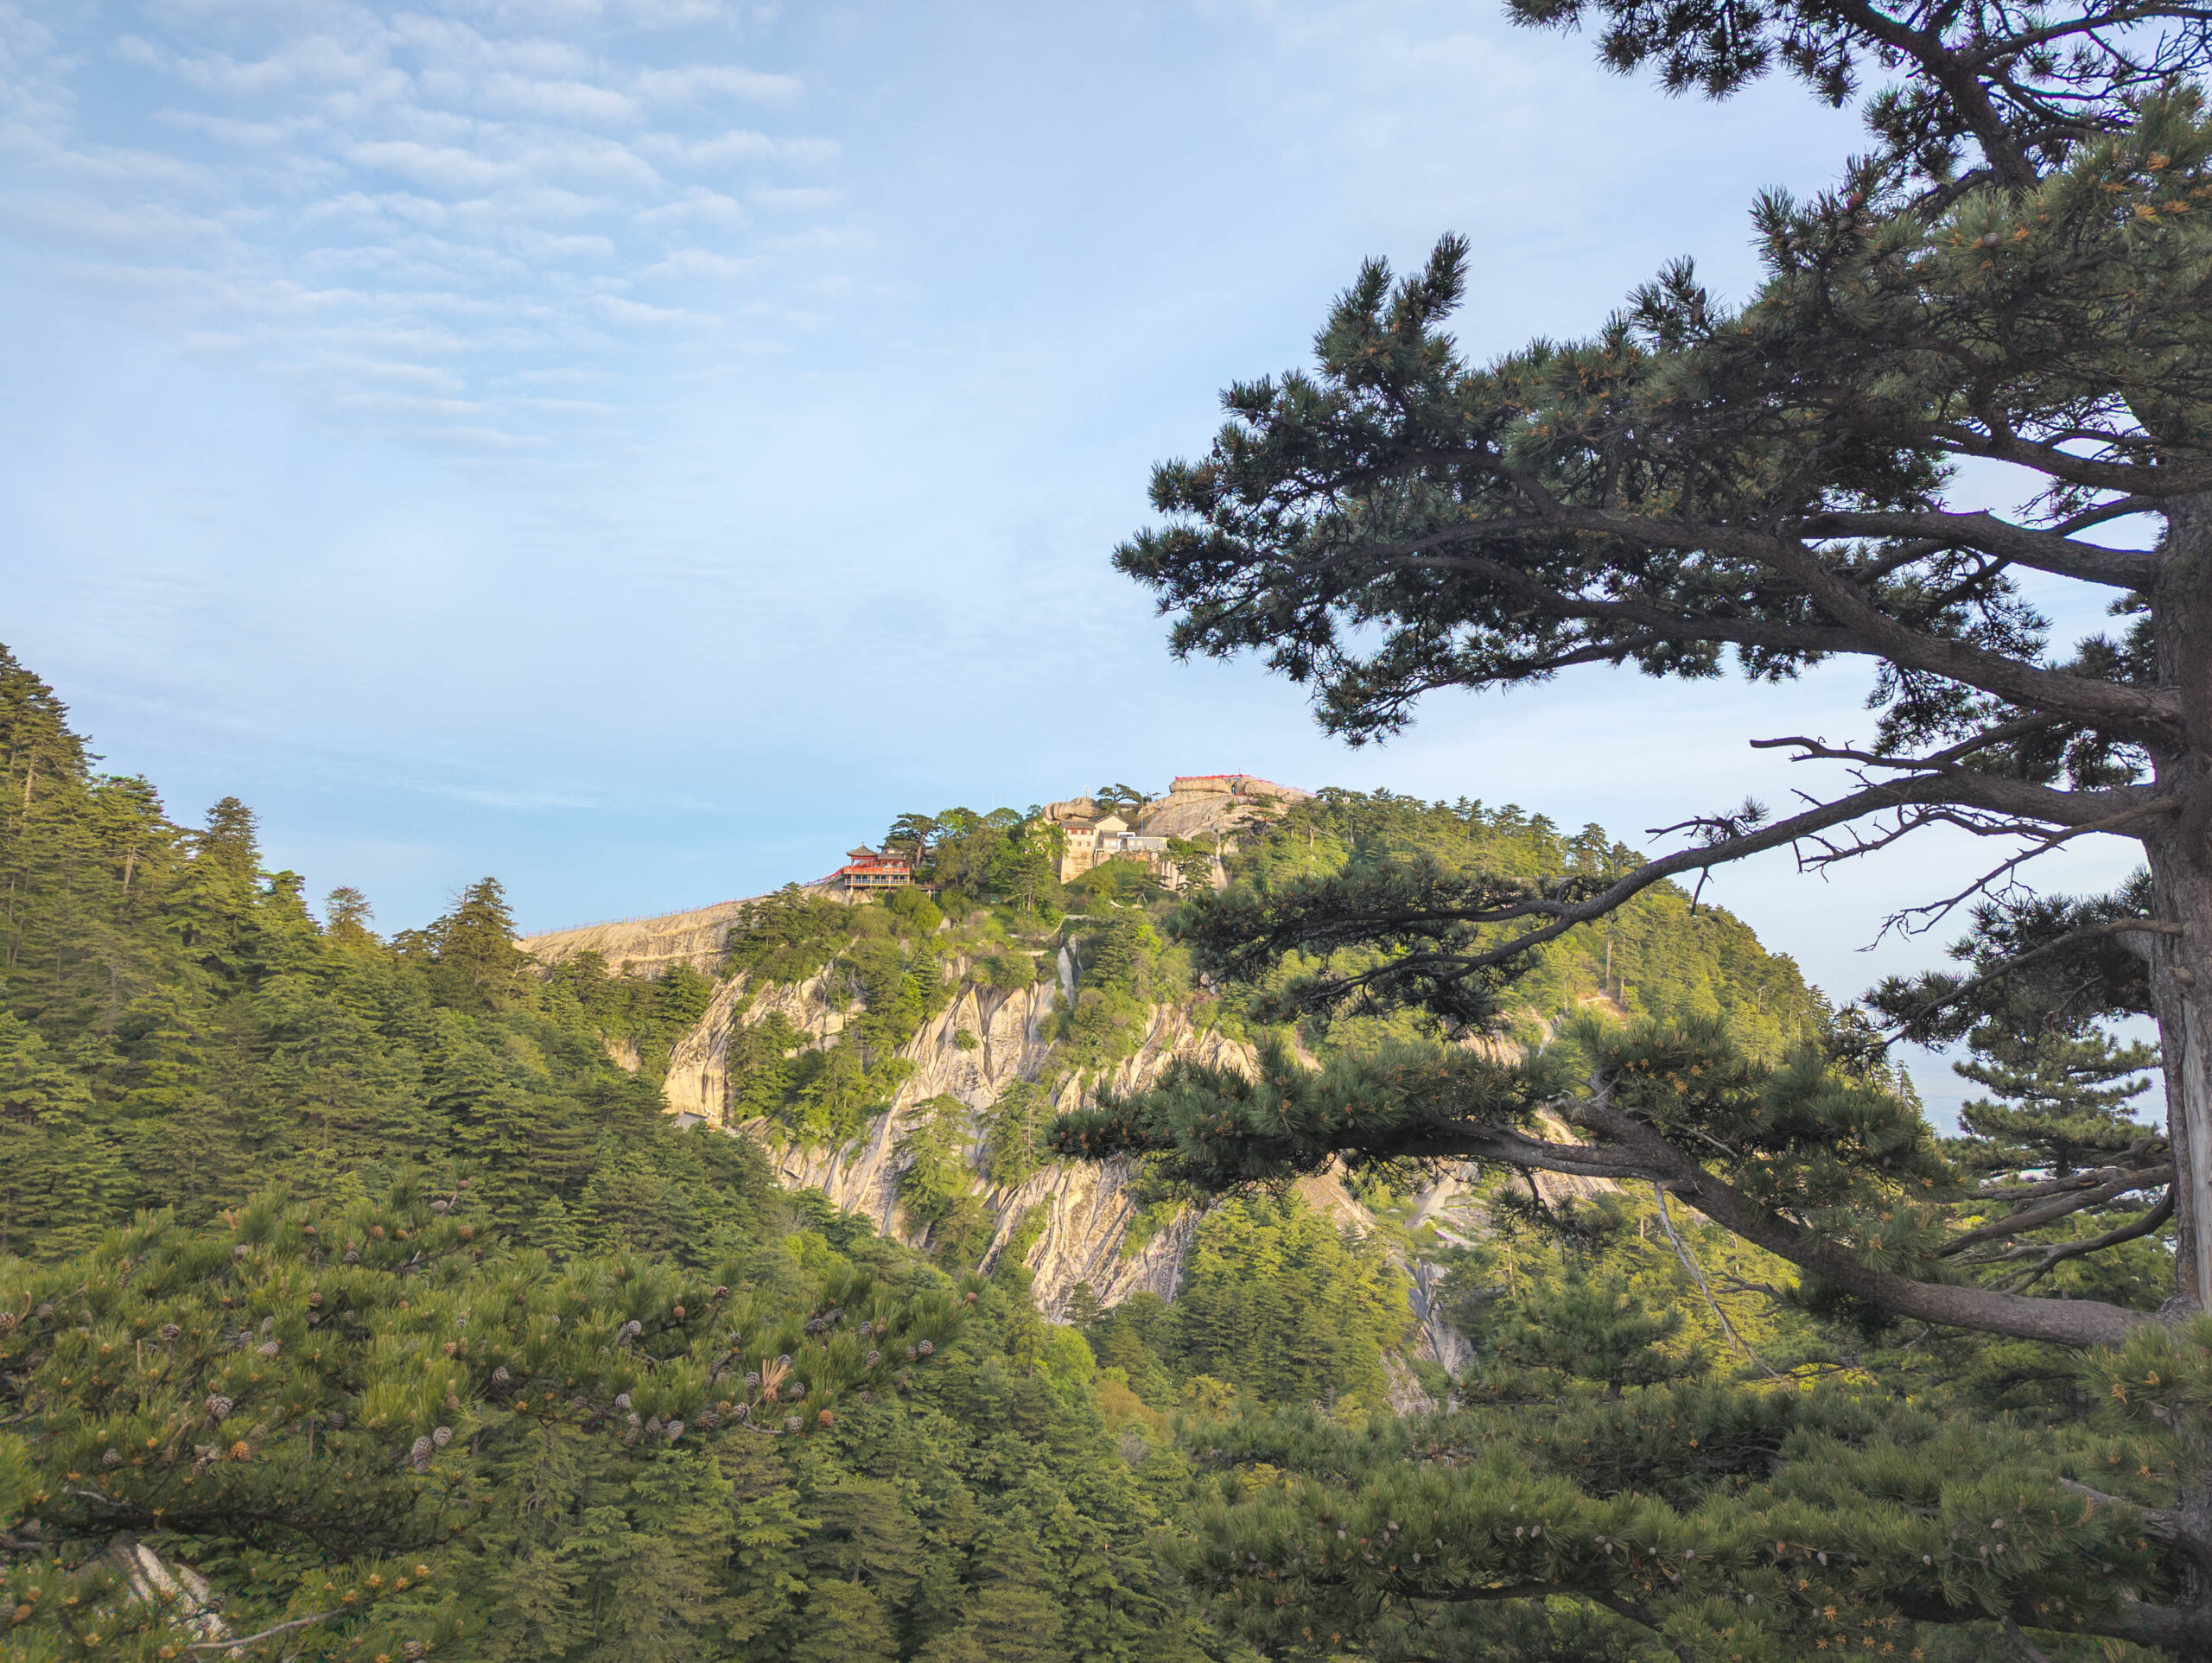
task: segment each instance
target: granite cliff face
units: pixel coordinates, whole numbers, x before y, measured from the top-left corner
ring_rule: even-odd
[[[842,1149],[800,1146],[764,1121],[745,1126],[767,1149],[785,1185],[819,1190],[841,1209],[867,1216],[887,1234],[919,1245],[898,1208],[899,1145],[923,1104],[947,1095],[979,1110],[990,1105],[1012,1081],[1039,1077],[1047,1059],[1043,1020],[1072,984],[1073,968],[1063,952],[1058,980],[1011,992],[963,979],[948,1006],[900,1049],[914,1070],[862,1139]],[[1171,1298],[1196,1217],[1179,1218],[1127,1257],[1121,1249],[1137,1207],[1126,1192],[1131,1170],[1126,1163],[1051,1165],[1011,1189],[992,1189],[978,1176],[976,1190],[995,1219],[995,1256],[1030,1207],[1046,1207],[1045,1226],[1027,1254],[1040,1307],[1057,1315],[1076,1286],[1087,1283],[1106,1304],[1143,1289]],[[752,988],[741,976],[723,984],[699,1024],[673,1046],[664,1089],[671,1111],[722,1124],[727,1048],[734,1031],[779,1014],[798,1031],[822,1041],[840,1033],[849,1016],[841,987],[827,972],[804,983]],[[1249,1054],[1216,1032],[1194,1027],[1187,1010],[1160,1005],[1138,1052],[1117,1066],[1104,1082],[1118,1089],[1143,1084],[1178,1056],[1234,1065]],[[1057,1109],[1073,1108],[1077,1086],[1071,1082],[1054,1102]],[[972,1048],[958,1043],[963,1030],[974,1038]]]
[[[1063,947],[1052,978],[1013,992],[972,977],[964,961],[950,967],[959,983],[947,1006],[899,1049],[913,1070],[891,1103],[853,1143],[840,1148],[803,1146],[766,1120],[732,1126],[761,1142],[785,1187],[817,1190],[842,1209],[867,1216],[886,1234],[919,1247],[924,1235],[902,1216],[898,1190],[904,1162],[898,1147],[926,1103],[945,1096],[983,1110],[1013,1082],[1046,1077],[1049,1061],[1045,1022],[1058,1003],[1076,998],[1076,968]],[[1077,1288],[1086,1285],[1108,1306],[1142,1291],[1173,1298],[1200,1217],[1186,1208],[1129,1251],[1125,1248],[1141,1208],[1131,1194],[1131,1162],[1049,1164],[1014,1187],[992,1188],[979,1173],[973,1184],[995,1226],[985,1264],[997,1258],[1033,1208],[1044,1208],[1042,1227],[1025,1251],[1039,1308],[1059,1317]],[[800,983],[754,983],[743,973],[719,983],[701,1019],[671,1045],[664,1089],[670,1113],[726,1126],[727,1053],[735,1032],[779,1014],[812,1044],[832,1042],[858,1013],[849,980],[834,968]],[[601,924],[529,936],[518,943],[544,964],[594,950],[613,968],[658,976],[679,962],[710,975],[721,967],[727,932],[748,902],[734,900],[662,917]],[[1123,1090],[1149,1082],[1178,1057],[1249,1069],[1253,1053],[1204,1022],[1192,1005],[1153,1006],[1141,1044],[1103,1078],[1063,1082],[1052,1108],[1063,1113],[1103,1086]],[[1250,817],[1253,803],[1223,791],[1178,792],[1146,815],[1146,830],[1181,836],[1230,835]],[[1456,1373],[1468,1360],[1465,1341],[1433,1308],[1441,1273],[1402,1254],[1415,1327],[1410,1350]],[[1449,1235],[1478,1233],[1481,1221],[1464,1212],[1465,1184],[1448,1177],[1420,1198],[1415,1222],[1438,1222]],[[1363,1234],[1377,1222],[1332,1174],[1300,1184],[1309,1205]],[[1405,1408],[1427,1403],[1412,1373],[1395,1359],[1391,1398]],[[615,1060],[634,1070],[637,1055],[614,1046]]]

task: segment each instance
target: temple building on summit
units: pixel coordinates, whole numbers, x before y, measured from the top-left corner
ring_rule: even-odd
[[[874,849],[863,845],[848,852],[848,863],[832,875],[832,881],[842,881],[848,892],[864,892],[910,886],[912,882],[912,865],[906,856]]]
[[[1106,861],[1119,858],[1133,859],[1156,873],[1163,873],[1168,839],[1163,835],[1147,835],[1136,831],[1117,813],[1109,812],[1087,822],[1073,819],[1061,822],[1065,841],[1058,875],[1062,883]]]
[[[1165,797],[1148,797],[1126,786],[1116,786],[1098,798],[1085,796],[1044,805],[1043,815],[1062,835],[1057,879],[1065,883],[1116,860],[1133,860],[1170,890],[1182,888],[1192,865],[1170,860],[1170,843],[1179,840],[1214,856],[1214,883],[1223,882],[1218,856],[1235,848],[1239,834],[1312,793],[1250,775],[1229,773],[1176,777]],[[847,862],[817,885],[849,901],[872,892],[910,887],[917,882],[913,853],[861,846],[848,851]]]

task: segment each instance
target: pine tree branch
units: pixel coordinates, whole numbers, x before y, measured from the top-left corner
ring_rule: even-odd
[[[2058,1264],[2153,1234],[2172,1217],[2176,1209],[2175,1190],[2171,1185],[2149,1211],[2135,1220],[2093,1238],[2056,1245],[2044,1250],[2038,1262],[2014,1286],[2024,1289]]]
[[[1985,511],[1872,512],[1825,511],[1808,516],[1802,528],[1811,536],[1871,536],[1927,538],[1936,547],[1969,547],[1999,556],[2011,563],[2094,583],[2132,590],[2145,589],[2156,581],[2164,562],[2156,551],[2129,549],[2083,543],[2057,533],[2016,525]]]
[[[2027,951],[2018,954],[1937,998],[1931,999],[1904,1017],[1893,1019],[1887,1027],[1892,1037],[1902,1035],[1923,1020],[2011,975],[2025,965],[2092,941],[2134,933],[2179,936],[2185,931],[2178,923],[2150,919],[2118,919],[2079,928]]]
[[[286,1632],[331,1620],[344,1614],[337,1610],[295,1620],[274,1626],[257,1634],[237,1639],[202,1642],[187,1645],[181,1649],[188,1652],[235,1651]]]
[[[1951,1257],[1982,1242],[2002,1239],[2045,1227],[2080,1211],[2109,1203],[2121,1196],[2151,1187],[2154,1184],[2172,1184],[2175,1169],[2170,1161],[2158,1166],[2135,1170],[2103,1169],[2114,1174],[2090,1189],[2073,1190],[2039,1207],[2026,1208],[2006,1217],[1967,1230],[1945,1244],[1937,1256]]]
[[[1569,1120],[1600,1133],[1615,1149],[1666,1179],[1670,1190],[1726,1229],[1836,1285],[1870,1305],[1940,1324],[2076,1346],[2119,1344],[2132,1331],[2156,1317],[2105,1302],[2042,1299],[1980,1287],[1924,1282],[1870,1266],[1858,1255],[1768,1210],[1676,1148],[1652,1127],[1600,1101],[1584,1100],[1567,1109]]]
[[[1655,1181],[1653,1188],[1657,1213],[1663,1229],[1678,1258],[1693,1278],[1716,1318],[1730,1346],[1761,1368],[1771,1379],[1785,1378],[1766,1363],[1765,1359],[1742,1341],[1715,1297],[1698,1260],[1674,1228],[1667,1203],[1665,1188]]]

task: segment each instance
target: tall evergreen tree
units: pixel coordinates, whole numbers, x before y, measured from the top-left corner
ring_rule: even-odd
[[[1158,468],[1152,498],[1168,522],[1126,543],[1116,562],[1157,593],[1179,653],[1252,651],[1314,691],[1324,725],[1357,741],[1401,727],[1426,692],[1536,681],[1592,663],[1705,679],[1729,661],[1770,682],[1841,654],[1867,661],[1882,717],[1865,744],[1771,740],[1846,770],[1846,784],[1779,820],[1755,803],[1687,816],[1681,849],[1600,879],[1554,873],[1521,885],[1389,882],[1313,898],[1304,925],[1353,921],[1428,939],[1438,974],[1466,985],[1662,880],[1791,845],[1817,868],[1936,828],[1961,828],[2003,844],[1986,882],[2091,832],[2139,841],[2151,873],[2147,911],[2125,925],[2151,973],[2177,1173],[2177,1294],[2192,1309],[2212,1309],[2212,131],[2201,82],[2212,60],[2212,21],[2191,0],[2080,0],[2059,5],[1873,3],[1516,0],[1517,21],[1560,29],[1597,24],[1607,62],[1720,97],[1782,67],[1833,104],[1863,99],[1874,146],[1810,199],[1769,193],[1753,215],[1765,275],[1747,304],[1722,305],[1683,262],[1663,271],[1592,336],[1471,362],[1449,333],[1471,252],[1454,237],[1403,281],[1366,265],[1318,335],[1318,369],[1231,386],[1228,422],[1205,458]],[[2108,600],[2117,629],[2055,651],[2017,572]],[[1961,495],[1965,460],[2005,463],[2030,500],[2000,512]],[[1482,941],[1446,948],[1433,939],[1452,920],[1488,929]],[[1892,922],[1915,925],[1955,903],[1935,896]],[[2154,530],[2150,544],[2104,529],[2138,515]]]
[[[435,977],[446,1000],[456,1008],[490,1012],[503,1009],[513,1000],[530,958],[515,943],[514,923],[500,882],[487,876],[467,886],[456,898],[454,909],[430,927],[431,949],[436,967]]]
[[[1993,1154],[2010,1166],[2048,1168],[2056,1178],[2072,1177],[2083,1165],[2101,1164],[2155,1135],[2128,1111],[2151,1088],[2147,1070],[2157,1068],[2157,1051],[2139,1041],[2122,1047],[2100,1031],[2076,1036],[2056,1032],[2016,1035],[1978,1030],[1974,1039],[1974,1057],[1954,1065],[1956,1073],[1990,1091],[1992,1097],[1968,1100],[1960,1112],[1963,1129],[1991,1144]]]

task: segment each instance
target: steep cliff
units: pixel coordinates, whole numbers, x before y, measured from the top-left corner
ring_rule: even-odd
[[[1058,980],[1008,992],[963,976],[949,1004],[899,1050],[913,1070],[861,1139],[840,1148],[801,1145],[764,1120],[743,1125],[767,1147],[786,1186],[817,1189],[842,1209],[867,1216],[889,1235],[918,1243],[899,1205],[899,1146],[922,1105],[949,1096],[978,1111],[990,1107],[1009,1083],[1044,1075],[1050,1047],[1042,1031],[1046,1018],[1072,987],[1073,967],[1064,949]],[[1138,1205],[1128,1194],[1128,1166],[1053,1164],[1006,1189],[994,1189],[978,1175],[973,1187],[992,1215],[994,1258],[1033,1207],[1044,1207],[1043,1225],[1026,1252],[1041,1307],[1057,1314],[1077,1286],[1086,1284],[1109,1305],[1141,1289],[1171,1298],[1194,1218],[1178,1218],[1126,1256],[1122,1250]],[[673,1048],[664,1088],[671,1112],[722,1124],[728,1049],[734,1032],[778,1015],[817,1044],[842,1034],[852,1013],[834,969],[798,983],[753,987],[742,974],[721,985],[705,1016]],[[1141,1085],[1179,1055],[1220,1064],[1248,1054],[1215,1031],[1194,1026],[1188,1008],[1156,1006],[1140,1049],[1101,1081],[1065,1083],[1054,1108],[1071,1107],[1076,1091]]]
[[[705,974],[721,962],[728,930],[751,901],[736,898],[689,911],[655,917],[601,923],[542,933],[521,938],[518,944],[543,964],[552,964],[582,953],[596,951],[617,971],[628,965],[643,974],[658,975],[675,962],[685,962]]]

